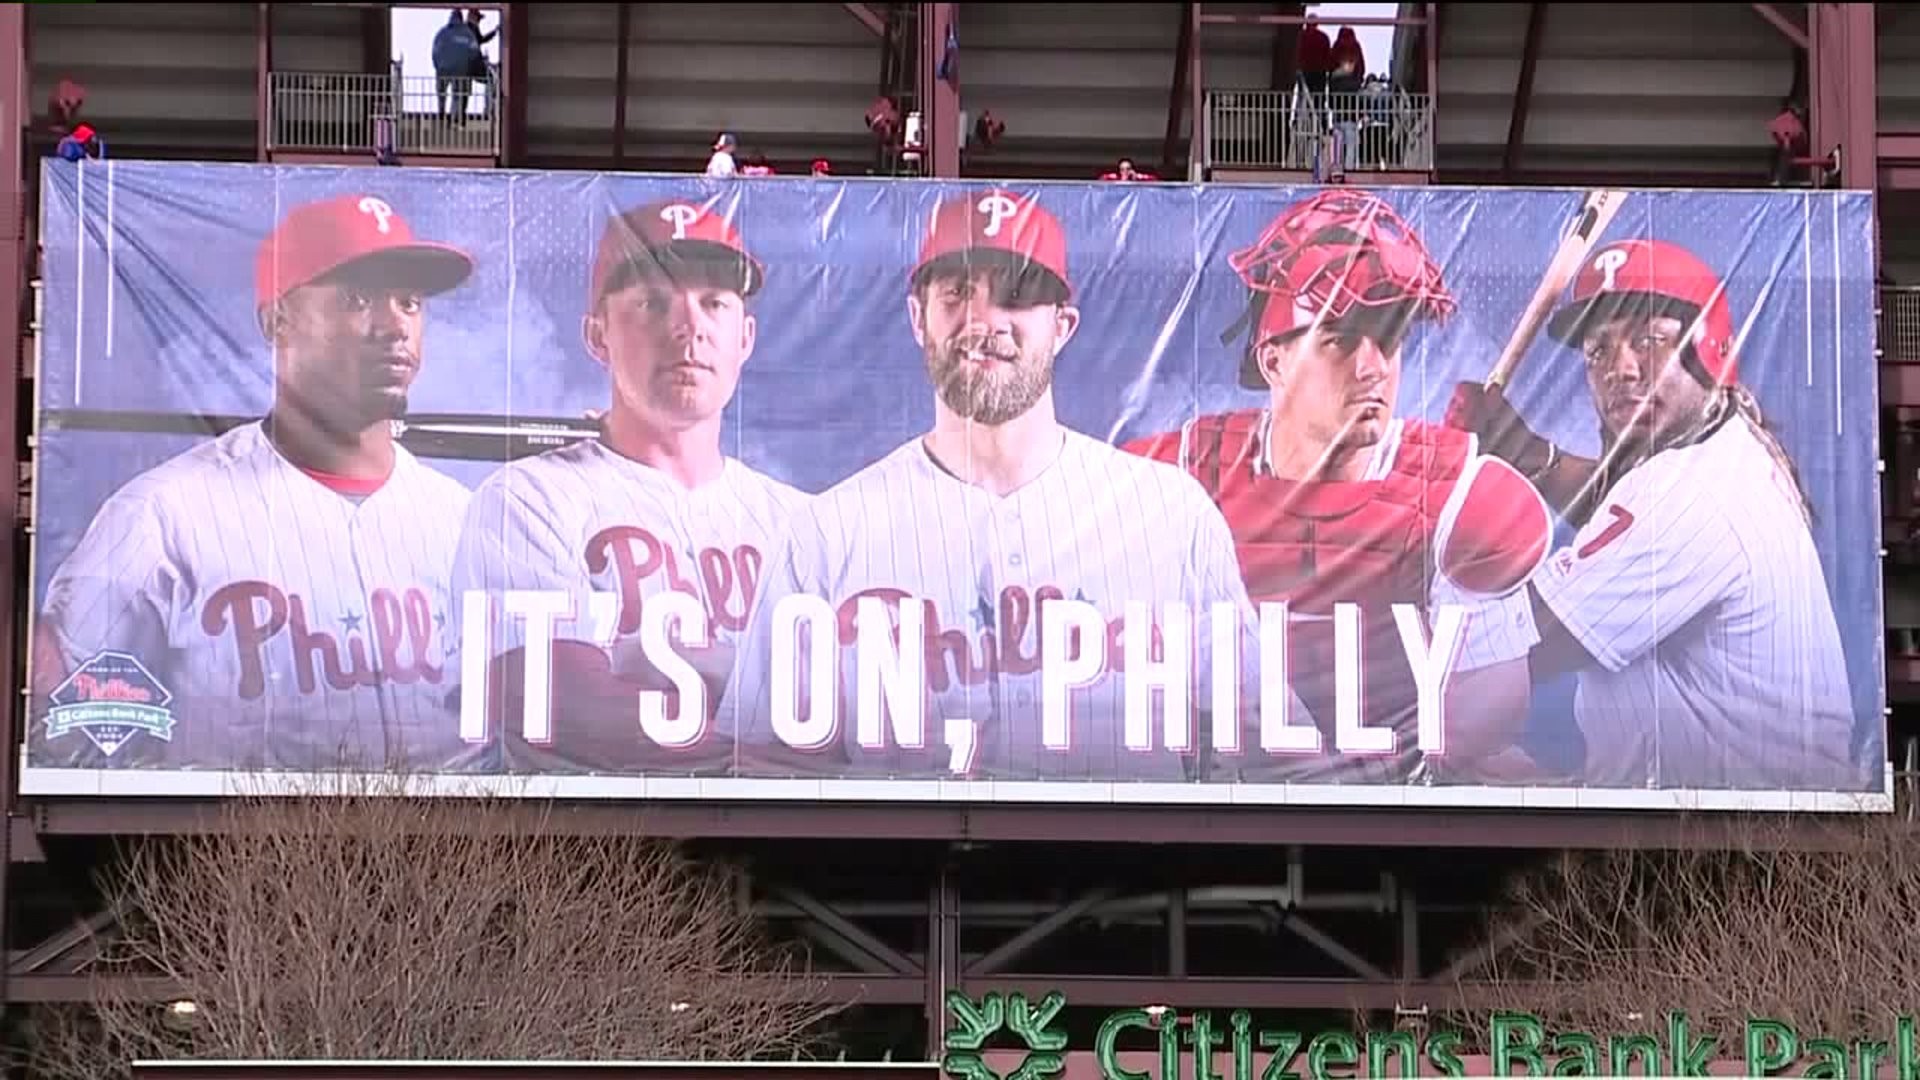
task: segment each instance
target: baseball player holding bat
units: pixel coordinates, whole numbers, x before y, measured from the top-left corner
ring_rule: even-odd
[[[1384,200],[1343,187],[1322,192],[1284,209],[1256,241],[1228,259],[1250,292],[1246,316],[1222,340],[1252,327],[1240,356],[1240,385],[1267,395],[1265,407],[1195,417],[1176,430],[1128,442],[1130,451],[1177,465],[1199,480],[1230,522],[1247,588],[1254,601],[1289,604],[1292,678],[1323,730],[1321,753],[1244,758],[1242,776],[1372,783],[1421,777],[1474,778],[1474,763],[1505,750],[1523,727],[1531,696],[1525,661],[1534,640],[1520,586],[1550,550],[1552,521],[1539,495],[1513,467],[1484,454],[1470,434],[1395,415],[1406,339],[1417,327],[1442,321],[1456,306],[1438,267],[1409,225]],[[1435,633],[1434,610],[1443,603],[1468,613],[1444,688],[1444,768],[1422,768],[1417,731],[1419,688],[1393,605],[1415,605],[1427,638]],[[1392,731],[1391,748],[1342,754],[1336,746],[1335,605],[1359,605],[1363,725]]]
[[[1203,775],[1211,655],[1246,647],[1251,615],[1226,524],[1199,485],[1179,470],[1129,454],[1061,425],[1054,411],[1052,370],[1079,326],[1064,228],[1035,197],[993,188],[960,195],[937,205],[910,281],[906,310],[936,398],[934,427],[817,497],[793,517],[784,549],[773,561],[721,714],[755,743],[772,741],[849,758],[855,771],[892,775],[1183,780]],[[1129,635],[1154,635],[1164,628],[1127,622],[1128,602],[1147,604],[1157,621],[1168,602],[1186,604],[1195,628],[1191,739],[1169,738],[1159,713],[1151,731],[1124,721],[1127,683],[1149,673],[1119,670]],[[895,638],[924,657],[925,734],[911,743],[877,727],[860,733],[854,712],[863,597],[889,604]],[[838,659],[821,664],[802,654],[791,673],[803,687],[798,709],[776,708],[774,620],[783,598],[821,597],[839,617]],[[1064,724],[1047,725],[1041,657],[1050,600],[1079,600],[1096,611],[1100,626],[1080,628],[1081,648],[1097,636],[1106,646],[1094,669],[1075,673]],[[1240,612],[1231,644],[1208,637],[1209,610],[1221,601]],[[837,692],[842,707],[825,723],[810,703]],[[910,605],[924,620],[917,640],[896,628]],[[1295,702],[1294,723],[1312,724]]]
[[[35,631],[33,679],[37,700],[119,694],[169,702],[173,727],[61,726],[57,712],[37,728],[34,753],[78,765],[160,764],[239,768],[385,768],[401,762],[448,768],[461,747],[443,704],[451,683],[445,656],[451,617],[446,578],[453,547],[444,522],[459,519],[469,498],[463,485],[424,466],[392,439],[424,357],[425,299],[466,282],[473,266],[465,252],[417,239],[409,223],[386,199],[351,195],[307,204],[290,212],[259,248],[256,263],[257,327],[271,346],[275,377],[272,411],[137,476],[108,499],[52,579]]]
[[[1576,719],[1588,745],[1583,781],[1599,786],[1787,789],[1871,786],[1877,769],[1851,756],[1854,714],[1836,619],[1810,529],[1815,510],[1791,459],[1741,380],[1734,321],[1720,276],[1693,253],[1671,242],[1635,238],[1607,244],[1592,252],[1573,281],[1570,296],[1547,324],[1548,335],[1579,356],[1601,429],[1602,456],[1592,460],[1568,454],[1532,431],[1500,390],[1469,382],[1456,387],[1449,422],[1478,434],[1488,449],[1530,476],[1580,530],[1570,546],[1554,554],[1528,587],[1540,641],[1530,656],[1535,679],[1577,671]]]
[[[773,535],[803,493],[722,453],[722,414],[754,349],[758,326],[748,305],[766,279],[729,212],[708,201],[670,199],[634,208],[607,221],[592,264],[583,323],[584,346],[609,372],[612,392],[599,435],[505,466],[477,488],[453,565],[455,595],[483,591],[495,604],[483,730],[473,730],[481,711],[462,717],[469,738],[503,736],[512,763],[541,769],[637,770],[682,773],[724,769],[731,761],[728,746],[711,731],[710,711],[726,679],[738,634],[744,629]],[[694,602],[692,636],[672,648],[680,661],[643,649],[643,614],[675,594]],[[551,606],[538,640],[529,640],[530,619],[501,607],[511,590],[541,594]],[[640,691],[665,693],[666,709],[643,728]],[[707,687],[704,704],[683,700],[673,672]],[[528,730],[530,702],[549,711]]]

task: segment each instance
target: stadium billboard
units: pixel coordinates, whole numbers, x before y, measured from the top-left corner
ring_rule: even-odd
[[[31,794],[223,794],[243,781],[391,768],[517,791],[604,797],[1843,810],[1886,807],[1872,205],[1866,193],[959,183],[123,162],[44,163],[30,714],[22,787]]]

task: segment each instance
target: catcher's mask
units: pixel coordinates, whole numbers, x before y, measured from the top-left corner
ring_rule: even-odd
[[[1229,263],[1249,289],[1248,307],[1220,338],[1227,345],[1246,332],[1240,370],[1242,387],[1263,390],[1267,384],[1256,359],[1259,346],[1276,338],[1286,340],[1313,326],[1348,329],[1397,347],[1415,321],[1443,321],[1457,308],[1439,268],[1407,224],[1383,200],[1364,192],[1329,190],[1288,208],[1252,245],[1229,255]]]

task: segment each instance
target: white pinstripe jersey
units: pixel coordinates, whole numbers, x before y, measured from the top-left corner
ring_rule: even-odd
[[[1124,738],[1124,677],[1113,672],[1124,649],[1119,625],[1129,602],[1187,604],[1198,638],[1192,669],[1201,679],[1191,701],[1197,711],[1208,706],[1208,613],[1215,602],[1228,601],[1240,611],[1239,634],[1254,625],[1227,524],[1197,482],[1176,468],[1132,455],[1070,430],[1055,462],[1021,489],[1000,498],[940,468],[918,437],[815,499],[794,517],[783,552],[768,568],[753,624],[720,707],[720,720],[751,746],[771,745],[772,609],[786,595],[823,597],[851,627],[856,597],[873,592],[926,600],[925,667],[930,699],[923,750],[860,745],[852,712],[857,667],[852,647],[840,649],[841,710],[828,753],[848,758],[860,774],[953,775],[944,729],[948,720],[972,721],[975,749],[969,776],[1011,779],[1186,779],[1191,755],[1165,749],[1163,715],[1156,697],[1151,750],[1130,750]],[[1043,742],[1037,603],[1050,597],[1089,601],[1108,624],[1108,665],[1091,684],[1070,691],[1072,725],[1067,749],[1048,749]],[[1242,711],[1258,710],[1250,662],[1242,666]],[[1194,746],[1208,741],[1209,726],[1203,715],[1194,722]],[[1295,699],[1291,723],[1312,723]],[[1258,731],[1249,728],[1241,744],[1257,745]],[[1258,655],[1242,640],[1243,656]]]
[[[444,646],[454,626],[446,589],[453,537],[439,523],[458,519],[470,493],[396,446],[394,472],[376,492],[358,499],[330,489],[281,457],[256,421],[182,454],[133,479],[106,501],[50,584],[42,617],[69,672],[106,650],[130,654],[170,692],[176,724],[170,744],[139,738],[103,761],[82,751],[80,733],[58,736],[45,750],[68,763],[301,768],[337,766],[386,767],[401,759],[445,767],[461,749],[446,696],[453,682]]]
[[[453,595],[481,589],[496,597],[508,590],[557,591],[573,598],[574,619],[555,622],[554,638],[599,644],[611,650],[617,672],[636,657],[642,607],[648,598],[673,589],[700,599],[715,643],[734,645],[747,622],[764,559],[788,513],[807,497],[801,491],[728,458],[718,479],[690,490],[656,469],[620,455],[594,438],[504,466],[476,488],[453,562]],[[525,645],[526,621],[500,617],[494,625],[493,654],[498,656]],[[588,597],[596,592],[619,598],[603,611],[592,610]],[[618,619],[611,629],[594,625],[596,614]]]
[[[1603,786],[1720,787],[1853,790],[1872,779],[1849,757],[1854,718],[1842,645],[1821,564],[1789,484],[1747,422],[1736,417],[1697,443],[1658,453],[1620,479],[1569,547],[1553,555],[1535,583],[1543,602],[1599,664],[1579,675],[1575,713],[1587,745],[1586,782]]]

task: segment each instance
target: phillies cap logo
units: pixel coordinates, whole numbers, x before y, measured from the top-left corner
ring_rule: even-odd
[[[390,222],[395,215],[393,208],[383,200],[371,196],[360,199],[356,210],[375,219],[377,232],[387,235],[391,230]]]
[[[1602,275],[1600,291],[1605,292],[1617,291],[1617,274],[1629,261],[1629,254],[1618,247],[1601,252],[1595,259],[1592,267]]]
[[[681,241],[688,238],[688,230],[702,217],[702,212],[699,208],[683,203],[666,205],[659,212],[660,218],[672,227],[672,240]]]
[[[1004,223],[1018,214],[1021,208],[1020,204],[1010,197],[1002,194],[991,194],[982,198],[975,208],[987,217],[987,223],[981,235],[989,238],[998,237]]]

